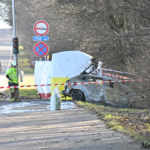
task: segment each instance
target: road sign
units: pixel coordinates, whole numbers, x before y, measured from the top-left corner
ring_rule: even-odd
[[[43,37],[39,36],[33,36],[33,41],[49,41],[49,37],[47,36],[41,36]]]
[[[33,48],[33,51],[35,55],[39,57],[43,57],[47,55],[49,51],[49,48],[47,44],[43,42],[39,42],[35,44]]]
[[[42,36],[45,35],[49,32],[49,26],[47,22],[41,20],[39,21],[34,24],[34,29],[33,27],[35,34]]]

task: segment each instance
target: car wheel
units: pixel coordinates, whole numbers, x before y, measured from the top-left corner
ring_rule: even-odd
[[[80,100],[85,101],[85,97],[83,92],[80,90],[74,90],[71,92],[71,96],[73,100]]]

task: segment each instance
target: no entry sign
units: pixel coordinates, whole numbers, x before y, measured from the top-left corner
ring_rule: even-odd
[[[39,57],[43,57],[47,55],[49,51],[49,48],[47,44],[43,42],[39,42],[35,44],[33,48],[33,51],[35,55]]]
[[[34,29],[33,27],[35,34],[42,36],[45,35],[49,32],[49,26],[47,22],[42,20],[39,20],[41,21],[37,21],[34,25]]]

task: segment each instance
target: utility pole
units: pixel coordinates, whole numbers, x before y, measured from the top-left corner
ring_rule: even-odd
[[[15,0],[12,0],[13,36],[12,38],[14,39],[14,38],[17,38],[17,35],[16,35],[16,19],[15,19]],[[17,68],[16,69],[17,69],[17,78],[18,78],[18,57],[17,57],[17,54],[13,52],[14,55],[14,61],[16,62],[17,65]],[[18,45],[18,41],[17,41],[18,48],[17,48],[19,50],[19,45]],[[18,91],[18,97],[19,97],[19,91]],[[19,81],[18,84],[19,84]],[[18,89],[18,90],[20,90]],[[18,40],[18,39],[17,39]],[[13,42],[12,42],[13,43]],[[12,45],[13,46],[13,45]]]

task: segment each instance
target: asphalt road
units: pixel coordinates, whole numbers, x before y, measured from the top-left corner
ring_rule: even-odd
[[[6,69],[7,70],[10,66],[10,64],[13,58],[12,57],[12,29],[0,29],[0,66],[1,64],[0,68],[3,68],[1,69],[0,70],[0,87],[3,86],[7,86],[8,82],[5,76]],[[4,89],[0,89],[0,92],[4,91]]]

